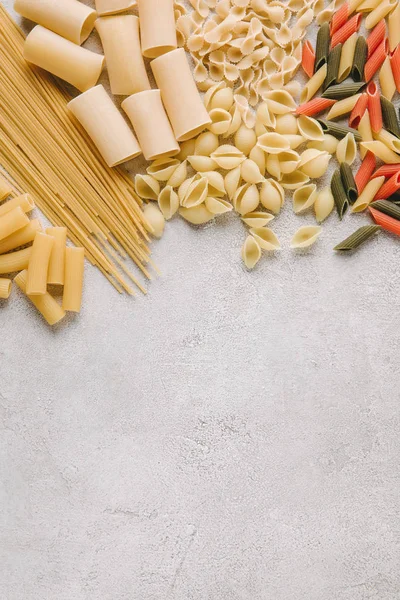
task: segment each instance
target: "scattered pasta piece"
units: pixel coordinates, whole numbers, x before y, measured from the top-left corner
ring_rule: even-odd
[[[319,236],[322,230],[320,226],[303,226],[298,229],[294,235],[291,240],[290,247],[293,249],[298,249],[305,248],[309,247],[315,243]]]

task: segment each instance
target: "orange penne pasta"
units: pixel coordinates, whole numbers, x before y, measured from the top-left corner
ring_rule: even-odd
[[[378,133],[381,131],[383,122],[382,119],[382,114],[380,98],[380,93],[375,83],[376,82],[371,81],[367,87],[368,101],[368,107],[370,119],[371,127],[373,133]]]
[[[362,14],[360,13],[355,15],[350,19],[337,31],[333,35],[331,39],[331,49],[335,47],[338,43],[343,43],[354,33],[358,30],[361,24],[362,18]]]
[[[400,235],[400,221],[381,212],[373,208],[369,207],[368,208],[375,222],[379,225],[384,229],[388,231],[397,235]]]
[[[323,98],[314,98],[308,102],[301,105],[296,109],[295,114],[302,115],[310,116],[315,115],[324,111],[329,108],[334,104],[335,104],[336,100],[329,99]]]
[[[396,193],[400,188],[400,170],[387,180],[377,193],[374,198],[374,200],[379,199],[385,199]]]
[[[352,128],[357,128],[362,117],[363,116],[368,105],[368,96],[366,93],[362,93],[350,114],[349,119],[349,126]]]
[[[383,165],[380,167],[373,173],[372,178],[379,177],[379,176],[390,177],[399,171],[400,171],[400,163],[396,163],[398,164],[387,164]]]
[[[309,78],[313,77],[314,72],[315,60],[315,52],[310,42],[308,40],[303,44],[302,53],[302,68]]]
[[[345,2],[335,14],[333,15],[330,26],[330,32],[331,36],[343,26],[347,22],[349,15],[349,3]]]
[[[385,19],[382,19],[374,28],[368,36],[366,42],[367,40],[367,47],[368,49],[367,58],[371,57],[375,50],[379,45],[385,38],[386,32],[386,24]]]
[[[355,182],[357,186],[358,193],[361,194],[361,193],[370,179],[376,167],[376,160],[375,156],[372,152],[368,151],[360,166],[356,175],[355,176]]]
[[[367,61],[365,65],[364,72],[364,77],[366,82],[370,81],[375,74],[382,65],[386,58],[387,54],[387,40],[383,39],[376,48],[373,53]]]
[[[390,62],[394,79],[395,81],[397,91],[400,92],[400,43],[395,50],[391,53],[390,58]]]

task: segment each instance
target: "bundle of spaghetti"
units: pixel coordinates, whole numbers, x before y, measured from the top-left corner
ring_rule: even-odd
[[[17,191],[31,193],[40,209],[55,226],[67,226],[71,241],[85,248],[87,258],[100,270],[119,292],[125,291],[133,295],[133,290],[123,277],[121,271],[145,293],[145,290],[135,276],[131,274],[123,259],[130,257],[147,278],[151,277],[146,265],[150,262],[147,231],[149,226],[141,210],[141,201],[135,192],[133,183],[122,168],[110,169],[103,162],[97,150],[77,121],[71,115],[67,108],[67,103],[70,99],[66,91],[58,86],[52,76],[27,65],[23,57],[24,35],[0,3],[1,36],[0,41],[0,161],[8,173],[7,178]]]

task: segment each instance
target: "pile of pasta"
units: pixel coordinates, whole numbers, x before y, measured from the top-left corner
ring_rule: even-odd
[[[29,219],[27,214],[36,207],[30,194],[16,195],[6,179],[0,176],[0,203],[13,193],[14,196],[0,205],[0,272],[1,276],[19,271],[14,279],[15,283],[42,315],[50,325],[54,325],[64,318],[67,311],[79,313],[81,309],[84,267],[84,248],[66,246],[67,232],[66,227],[49,227],[44,233],[39,219]],[[11,293],[12,279],[0,277],[0,299],[8,299]],[[48,291],[49,284],[63,290],[61,306]]]

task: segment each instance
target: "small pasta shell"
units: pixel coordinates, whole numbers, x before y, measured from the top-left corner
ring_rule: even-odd
[[[290,148],[289,143],[283,135],[273,132],[269,132],[262,135],[258,138],[257,145],[265,152],[269,154],[278,154],[283,151],[289,150]]]
[[[317,193],[315,184],[310,184],[299,188],[294,191],[293,198],[293,209],[296,214],[303,212],[309,208],[313,205],[316,199]]]
[[[165,225],[165,220],[163,215],[156,204],[148,203],[143,207],[143,213],[148,223],[152,229],[150,233],[157,238],[161,238],[163,234]]]
[[[282,115],[278,115],[276,118],[275,132],[284,135],[294,135],[298,133],[298,125],[296,116],[290,113]]]
[[[204,203],[190,208],[180,207],[179,214],[187,221],[193,224],[198,225],[206,223],[211,220],[216,216],[208,210]]]
[[[218,136],[210,131],[205,132],[200,134],[197,138],[195,142],[195,148],[194,154],[197,155],[210,156],[213,151],[217,149],[219,145]]]
[[[223,197],[226,193],[223,175],[216,171],[203,172],[203,177],[206,177],[208,181],[208,191],[210,196],[217,197]]]
[[[257,165],[259,169],[261,174],[264,178],[265,174],[266,168],[266,156],[264,152],[260,147],[256,145],[250,152],[249,156],[250,160],[254,161]]]
[[[314,119],[308,116],[304,115],[300,115],[298,118],[298,128],[301,135],[306,139],[316,141],[324,141],[324,134],[321,125]]]
[[[237,106],[233,105],[229,112],[231,116],[231,120],[229,128],[223,136],[225,138],[234,135],[239,128],[241,124],[242,120],[240,112]]]
[[[272,90],[274,91],[267,92],[264,96],[264,100],[266,101],[271,112],[277,115],[282,114],[293,112],[296,108],[296,104],[293,98],[287,91],[283,90]]]
[[[170,219],[177,211],[179,207],[179,200],[178,195],[171,186],[167,185],[160,193],[158,197],[158,204],[161,211],[165,219]]]
[[[229,112],[233,104],[234,99],[233,98],[233,91],[231,87],[226,87],[216,91],[212,97],[210,101],[209,108],[210,110],[217,109],[221,109]]]
[[[294,150],[299,147],[299,146],[305,142],[305,139],[299,134],[287,134],[285,136],[290,145],[290,149]]]
[[[204,172],[216,169],[218,164],[211,158],[207,156],[197,155],[192,156],[188,156],[187,160],[194,170],[198,172]]]
[[[267,102],[262,102],[258,107],[256,112],[256,116],[257,122],[261,123],[265,126],[270,128],[275,129],[276,125],[276,117],[271,111]]]
[[[259,192],[255,184],[245,184],[236,190],[233,200],[234,208],[239,214],[244,215],[250,212],[252,212],[258,207],[260,200]]]
[[[244,154],[234,146],[226,144],[227,145],[222,145],[211,154],[211,158],[215,161],[220,168],[227,170],[231,170],[235,168],[241,164],[245,159]]]
[[[194,138],[181,143],[180,144],[180,151],[178,155],[176,157],[177,159],[183,161],[189,156],[195,154],[195,140]]]
[[[315,243],[322,230],[320,226],[303,226],[297,230],[292,238],[290,245],[291,248],[305,248],[310,246]]]
[[[357,145],[355,141],[353,133],[348,133],[343,139],[339,141],[336,150],[336,157],[339,163],[346,163],[350,165],[353,163],[357,155]]]
[[[272,214],[260,211],[254,211],[243,216],[242,221],[247,225],[252,228],[258,228],[266,226],[270,221],[274,219],[274,217]]]
[[[173,188],[177,188],[184,182],[187,177],[187,160],[184,160],[175,170],[167,182],[167,185]]]
[[[235,145],[244,155],[248,156],[250,152],[257,142],[257,137],[254,129],[251,129],[242,124],[237,131],[234,139]]]
[[[152,163],[146,170],[148,174],[158,181],[167,181],[172,175],[181,162],[177,159],[165,158],[161,158],[152,162]]]
[[[312,140],[308,142],[307,147],[312,148],[323,151],[327,151],[331,155],[335,153],[339,140],[330,134],[324,134],[324,139],[320,141],[316,140]]]
[[[304,173],[310,177],[314,179],[318,178],[325,174],[330,160],[332,156],[327,152],[322,151],[315,149],[311,148],[304,151],[300,156],[299,169]]]
[[[204,96],[204,104],[207,110],[212,108],[211,105],[212,100],[214,96],[218,91],[223,89],[226,88],[226,83],[222,81],[218,83],[213,82],[212,86],[207,90]]]
[[[283,176],[280,183],[284,189],[295,190],[301,187],[309,182],[309,177],[300,171],[298,170],[294,172]]]
[[[249,235],[246,239],[243,245],[241,253],[242,259],[247,269],[253,269],[261,257],[261,248],[256,240],[253,236]]]
[[[158,181],[149,175],[136,174],[135,179],[134,183],[136,192],[140,198],[145,199],[153,200],[157,200],[160,190],[160,185]]]
[[[314,210],[317,222],[321,222],[327,218],[332,211],[334,207],[334,200],[332,192],[330,186],[326,186],[326,187],[319,191],[317,195],[316,199],[314,203]]]
[[[279,183],[272,179],[268,179],[263,182],[261,187],[260,194],[260,199],[261,203],[266,209],[271,211],[275,214],[279,213],[283,205],[285,196],[284,191],[282,187]]]
[[[227,132],[230,126],[232,118],[229,112],[222,109],[217,108],[210,111],[209,114],[212,122],[208,125],[208,129],[213,133],[217,135],[221,135]]]
[[[274,232],[270,228],[266,227],[259,227],[257,228],[251,228],[250,231],[251,235],[255,238],[261,248],[268,251],[272,251],[276,250],[280,248],[280,244],[278,239]]]
[[[204,202],[208,194],[208,178],[201,176],[198,179],[196,175],[192,182],[189,186],[183,198],[180,202],[181,205],[186,208],[191,208],[200,204]]]
[[[280,180],[283,175],[291,173],[295,171],[299,163],[300,159],[298,153],[292,150],[287,151],[276,154],[271,154],[267,156],[266,165],[267,171],[273,176]]]
[[[217,198],[210,196],[208,196],[205,201],[205,206],[212,214],[217,215],[223,214],[232,211],[232,205],[227,201],[221,198]]]
[[[241,164],[241,176],[243,180],[247,183],[255,184],[263,182],[263,177],[261,174],[257,164],[253,160],[247,159]]]
[[[240,165],[234,169],[228,172],[224,180],[224,185],[229,199],[232,201],[238,189],[241,177],[241,172]]]
[[[258,120],[257,119],[255,126],[255,131],[256,137],[257,139],[266,133],[268,133],[268,131],[267,127]]]

